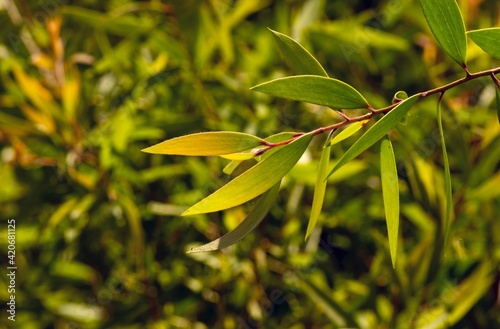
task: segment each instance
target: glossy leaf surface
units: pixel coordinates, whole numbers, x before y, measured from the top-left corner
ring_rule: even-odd
[[[384,138],[381,143],[380,152],[380,159],[381,177],[383,200],[388,232],[389,247],[393,268],[395,268],[397,252],[399,225],[399,206],[399,184],[396,163],[392,144],[388,138]]]
[[[456,0],[419,0],[425,17],[430,28],[435,38],[446,53],[456,62],[463,67],[464,67],[466,60],[466,39],[464,22],[458,5]]]
[[[307,241],[307,239],[313,231],[316,226],[323,205],[327,183],[326,176],[328,169],[331,147],[332,146],[328,145],[323,148],[317,172],[316,182],[314,191],[313,202],[305,238]]]
[[[283,57],[287,63],[297,74],[301,75],[308,74],[328,77],[328,75],[321,65],[305,48],[296,41],[288,36],[270,29],[274,36],[279,49]]]
[[[225,185],[215,192],[194,205],[184,212],[182,216],[213,212],[230,208],[241,204],[251,200],[267,191],[284,177],[292,168],[304,153],[312,138],[312,134],[305,134],[289,144],[283,147],[273,155],[266,158]]]
[[[491,28],[469,31],[468,30],[467,35],[482,49],[487,53],[496,58],[500,60],[500,26],[495,28]]]
[[[259,223],[263,220],[276,200],[279,190],[279,183],[278,183],[263,194],[256,203],[254,207],[241,223],[233,230],[221,237],[211,242],[201,246],[189,249],[188,253],[212,251],[228,247],[236,243],[242,239],[255,229]]]
[[[235,132],[206,132],[187,135],[170,139],[142,150],[143,152],[157,154],[181,155],[192,156],[207,156],[224,155],[244,151],[262,145],[263,140],[255,136],[243,133]]]
[[[274,96],[298,101],[302,101],[330,107],[334,109],[346,109],[367,108],[368,104],[365,98],[355,89],[351,86],[339,80],[330,78],[310,75],[300,75],[276,79],[258,85],[250,89]]]

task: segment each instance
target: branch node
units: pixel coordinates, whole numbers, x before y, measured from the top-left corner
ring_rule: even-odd
[[[348,122],[351,121],[351,118],[350,118],[341,110],[338,111],[339,115],[341,115],[345,120],[346,121]]]

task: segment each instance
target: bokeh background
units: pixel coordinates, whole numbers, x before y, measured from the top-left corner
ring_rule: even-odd
[[[305,156],[284,180],[278,201],[262,224],[243,241],[220,252],[185,254],[190,247],[211,241],[235,227],[248,211],[248,205],[213,214],[181,218],[178,214],[231,179],[222,173],[227,159],[149,155],[139,150],[169,138],[193,132],[224,130],[245,132],[264,137],[283,131],[307,131],[342,120],[333,111],[317,106],[274,98],[249,91],[250,86],[293,73],[280,56],[269,28],[290,35],[312,52],[331,76],[355,86],[375,107],[386,107],[399,89],[411,94],[436,87],[463,76],[460,68],[441,51],[430,33],[417,0],[362,1],[178,0],[167,1],[91,0],[4,0],[0,2],[0,218],[2,326],[30,329],[55,328],[336,328],[500,328],[499,273],[500,249],[500,127],[495,114],[495,90],[490,78],[478,79],[449,91],[445,97],[444,122],[453,182],[455,215],[447,244],[443,244],[444,185],[442,156],[436,119],[436,97],[419,103],[401,125],[390,133],[396,152],[401,188],[401,230],[397,268],[391,269],[379,176],[378,147],[373,147],[346,166],[329,183],[319,226],[308,240],[304,239],[312,201],[317,163],[324,137],[316,137]],[[495,0],[458,0],[468,29],[500,26],[500,3]],[[16,323],[7,320],[7,219],[16,219]],[[469,41],[469,67],[472,72],[500,65]],[[337,158],[356,140],[351,138],[334,147],[331,158]]]

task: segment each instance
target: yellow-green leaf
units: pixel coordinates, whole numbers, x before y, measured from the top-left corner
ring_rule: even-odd
[[[326,77],[310,75],[300,75],[282,78],[260,84],[252,88],[252,90],[268,94],[273,96],[286,98],[288,99],[307,102],[330,107],[334,109],[347,109],[368,108],[368,104],[366,100],[356,89],[342,81]]]
[[[281,33],[271,30],[274,36],[279,49],[283,57],[289,66],[299,75],[309,74],[328,77],[328,75],[321,65],[305,48],[293,39]]]
[[[193,156],[207,156],[224,155],[244,151],[262,145],[263,140],[255,136],[243,133],[235,132],[205,132],[187,135],[167,140],[163,142],[141,150],[144,152],[158,154],[182,155]]]
[[[282,148],[274,154],[266,158],[225,185],[184,212],[182,216],[213,212],[230,208],[249,201],[268,190],[283,178],[297,162],[305,151],[312,138],[312,134],[305,134]]]
[[[188,253],[203,252],[217,250],[230,246],[241,240],[257,227],[257,226],[265,217],[277,198],[280,184],[278,183],[262,195],[257,202],[254,207],[241,223],[233,230],[221,237],[211,242],[201,246],[189,249]]]
[[[395,268],[398,241],[399,221],[399,186],[397,170],[393,148],[389,138],[384,138],[381,143],[380,154],[381,178],[383,199],[388,233],[389,247],[393,268]]]
[[[446,53],[456,62],[463,67],[465,67],[466,57],[466,39],[464,22],[458,5],[456,0],[420,0],[420,2],[424,15],[431,30],[435,38]]]
[[[355,142],[342,156],[328,175],[327,178],[333,174],[338,169],[357,156],[382,138],[385,134],[402,120],[411,108],[419,99],[419,94],[416,94],[411,97],[401,102],[393,109],[378,121]]]
[[[477,30],[469,31],[468,30],[467,34],[479,47],[487,53],[496,58],[500,60],[500,27],[496,27],[494,28],[489,28]]]
[[[326,175],[328,171],[328,167],[330,155],[331,146],[326,144],[322,151],[322,152],[317,172],[317,175],[311,211],[308,225],[305,237],[306,241],[314,229],[317,223],[322,207],[324,200],[326,188],[327,184]],[[326,142],[329,144],[329,141]]]
[[[365,125],[368,120],[364,120],[362,121],[356,122],[350,125],[333,138],[329,143],[331,145],[338,143],[348,138],[354,134],[358,131]]]

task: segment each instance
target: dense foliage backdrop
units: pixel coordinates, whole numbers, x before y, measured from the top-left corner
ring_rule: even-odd
[[[215,157],[204,158],[150,155],[139,150],[171,137],[202,131],[231,130],[266,136],[283,131],[308,131],[342,119],[318,106],[278,99],[249,91],[250,87],[273,78],[293,74],[280,56],[269,28],[289,35],[311,50],[331,76],[357,87],[375,106],[385,107],[399,89],[414,93],[440,86],[462,75],[460,68],[443,54],[429,32],[417,0],[362,1],[230,0],[183,1],[9,0],[0,2],[0,225],[2,267],[0,300],[8,300],[4,261],[7,256],[7,219],[16,219],[16,322],[13,327],[3,301],[0,323],[16,328],[327,328],[354,326],[369,328],[500,328],[499,272],[500,250],[500,127],[494,111],[495,91],[490,79],[476,80],[446,93],[444,119],[453,182],[455,215],[447,244],[443,246],[441,217],[444,210],[443,164],[435,111],[435,99],[416,105],[408,119],[391,132],[400,176],[402,218],[398,264],[393,271],[387,243],[376,147],[365,153],[339,171],[329,183],[319,226],[304,243],[320,149],[325,139],[318,137],[282,185],[279,200],[259,228],[241,242],[221,252],[186,254],[190,247],[213,240],[237,225],[249,209],[245,206],[207,215],[179,218],[181,212],[231,179],[221,172],[227,162]],[[468,29],[500,26],[500,3],[495,0],[472,1],[458,0]],[[469,41],[469,68],[477,72],[500,64]],[[333,156],[340,156],[353,142],[350,138],[333,148]]]

